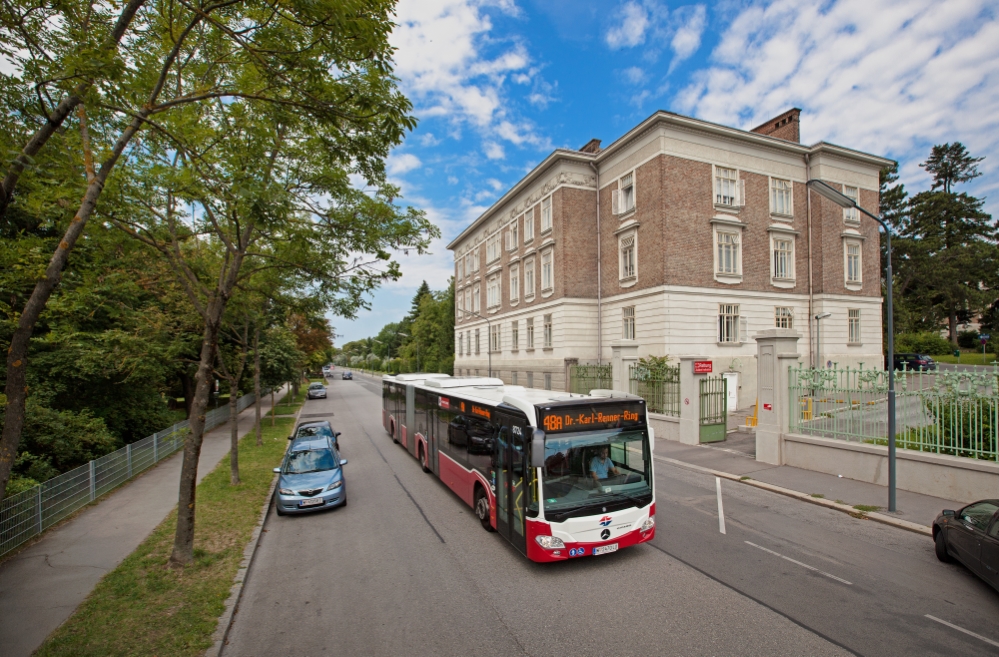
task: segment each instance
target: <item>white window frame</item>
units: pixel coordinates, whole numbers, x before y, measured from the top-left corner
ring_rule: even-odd
[[[511,349],[515,351],[519,349],[519,320],[513,320],[511,323]]]
[[[530,243],[534,238],[534,210],[533,207],[520,216],[523,222],[524,228],[523,232],[525,244]]]
[[[794,315],[792,307],[776,306],[774,311],[775,327],[779,328],[794,329]]]
[[[465,295],[461,292],[459,292],[456,297],[456,301],[458,313],[457,313],[459,321],[463,315],[464,307],[464,299]]]
[[[501,240],[502,234],[498,231],[487,238],[486,245],[486,261],[487,265],[499,259],[502,253]]]
[[[714,274],[715,280],[727,283],[741,283],[743,271],[742,242],[742,230],[736,227],[716,226],[713,231],[713,248]],[[724,252],[731,249],[723,249],[721,242],[723,235],[727,238],[734,238],[734,242],[726,242],[734,247],[734,265],[723,270],[722,266],[728,259]]]
[[[463,280],[464,276],[463,258],[459,256],[460,257],[456,257],[455,263],[456,275],[456,279],[459,281]]]
[[[845,239],[843,243],[844,245],[844,282],[846,287],[850,289],[858,289],[862,287],[863,283],[863,253],[862,242],[858,240]],[[854,268],[852,261],[855,257],[856,261],[856,265]],[[856,249],[856,253],[851,255],[851,249]]]
[[[774,282],[793,282],[795,278],[795,239],[793,235],[777,233],[771,235],[771,276]],[[782,245],[789,245],[787,250],[778,249]]]
[[[740,308],[739,304],[719,304],[718,319],[718,332],[717,336],[719,344],[741,344],[740,335],[741,329],[740,314]]]
[[[519,301],[519,290],[520,286],[519,273],[519,265],[515,264],[510,267],[509,282],[509,294],[510,302],[513,303]]]
[[[487,308],[492,309],[498,307],[501,303],[501,276],[497,275],[488,279],[487,284]]]
[[[509,238],[508,243],[508,250],[513,251],[519,248],[519,218],[511,223],[508,228],[508,233]]]
[[[472,335],[471,331],[466,331],[465,335],[466,339],[466,354],[470,356],[472,355],[472,345],[471,341]]]
[[[744,179],[742,180],[738,169],[713,165],[713,202],[716,208],[735,210],[745,205]]]
[[[552,314],[545,314],[543,317],[543,348],[548,349],[552,348],[553,342],[553,327]]]
[[[619,238],[619,281],[623,287],[628,287],[637,283],[637,231],[633,231],[622,234]]]
[[[852,345],[858,345],[862,344],[861,327],[861,309],[847,309],[848,329],[848,340],[847,344]]]
[[[535,258],[532,257],[524,261],[524,298],[529,301],[534,298],[536,292],[535,269]]]
[[[490,353],[497,353],[501,352],[501,332],[500,334],[501,325],[497,323],[489,327],[490,347]]]
[[[480,355],[480,329],[476,328],[474,332],[475,334],[474,344],[475,346],[475,355]]]
[[[551,293],[554,287],[554,250],[550,248],[541,253],[541,288],[542,294]]]
[[[458,353],[459,357],[464,356],[464,337],[462,332],[458,332]]]
[[[792,180],[776,178],[770,178],[770,214],[780,217],[788,218],[793,217],[794,212],[793,197],[793,185]]]
[[[636,178],[635,171],[633,170],[620,177],[617,181],[617,189],[612,190],[612,214],[620,216],[629,214],[636,209]]]
[[[544,374],[544,390],[552,390],[552,375],[549,371]]]
[[[466,288],[464,292],[465,302],[463,308],[465,310],[472,310],[471,299],[471,288]]]
[[[477,284],[473,289],[472,298],[472,311],[475,313],[481,313],[481,292],[480,294],[481,285]]]
[[[623,308],[622,309],[622,339],[629,340],[636,340],[635,323],[635,306],[628,306]]]
[[[535,341],[534,338],[534,317],[530,317],[526,319],[526,341],[527,339],[526,348],[529,350],[533,350]]]
[[[471,253],[471,260],[473,274],[479,272],[480,258],[480,249],[477,245]]]
[[[552,230],[553,225],[552,218],[552,196],[550,195],[541,200],[541,233],[544,234]]]
[[[858,225],[860,222],[860,214],[858,208],[844,208],[843,210],[844,221],[849,224]],[[854,186],[843,185],[843,194],[859,204],[859,188]]]

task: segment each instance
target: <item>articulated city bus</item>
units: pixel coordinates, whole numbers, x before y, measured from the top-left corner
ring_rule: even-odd
[[[498,532],[529,558],[540,563],[607,553],[652,539],[656,531],[652,449],[644,399],[612,391],[593,391],[587,396],[504,385],[501,379],[422,374],[383,376],[383,424],[389,435],[471,507],[485,529]]]

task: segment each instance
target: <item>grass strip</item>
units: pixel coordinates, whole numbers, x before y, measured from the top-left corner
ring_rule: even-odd
[[[194,563],[183,569],[172,570],[166,565],[172,549],[177,514],[174,510],[137,549],[103,579],[69,619],[48,637],[35,655],[54,656],[200,655],[213,644],[211,638],[227,599],[245,547],[256,524],[276,467],[282,459],[293,420],[281,418],[274,427],[263,422],[263,447],[257,447],[253,430],[241,439],[239,449],[241,485],[229,485],[229,459],[224,457],[198,486]]]

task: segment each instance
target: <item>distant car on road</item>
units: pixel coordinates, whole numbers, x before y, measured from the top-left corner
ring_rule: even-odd
[[[347,465],[347,460],[341,458],[332,440],[324,435],[311,440],[299,440],[294,442],[286,455],[282,466],[273,470],[280,475],[275,496],[275,507],[278,515],[302,513],[338,506],[347,506],[346,486],[342,466]]]
[[[327,398],[327,394],[326,387],[321,383],[311,383],[306,394],[308,399]]]
[[[352,380],[352,373],[348,371],[344,371],[341,376],[342,380]]]
[[[990,499],[972,503],[957,511],[949,510],[942,511],[933,522],[932,530],[936,554],[939,560],[946,562],[956,559],[973,572],[999,591],[999,499]]]
[[[317,421],[309,421],[300,423],[294,432],[289,436],[289,440],[293,441],[293,448],[297,441],[309,441],[314,440],[320,437],[326,437],[332,440],[336,449],[340,449],[338,439],[341,433],[334,430],[330,422],[325,420],[319,420]]]
[[[902,370],[904,364],[904,369],[908,371],[935,371],[938,367],[936,361],[930,355],[914,353],[896,353],[894,356],[894,370]]]

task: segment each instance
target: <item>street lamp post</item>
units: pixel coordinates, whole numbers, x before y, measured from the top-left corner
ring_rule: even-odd
[[[491,368],[491,357],[492,351],[491,346],[491,323],[489,319],[476,312],[463,309],[459,311],[471,315],[472,315],[486,321],[489,334],[489,338],[490,342],[487,342],[488,368],[488,376],[492,377]]]
[[[896,512],[896,412],[894,362],[893,316],[893,290],[891,232],[890,227],[882,218],[867,211],[855,201],[821,180],[814,179],[807,182],[807,187],[818,194],[844,208],[853,208],[878,222],[885,231],[887,256],[886,269],[886,281],[888,360],[887,358],[888,380],[888,469],[889,489],[888,512]]]
[[[816,348],[815,361],[818,367],[823,367],[821,357],[820,321],[831,316],[831,312],[826,312],[824,313],[817,314],[813,317],[816,321]]]

